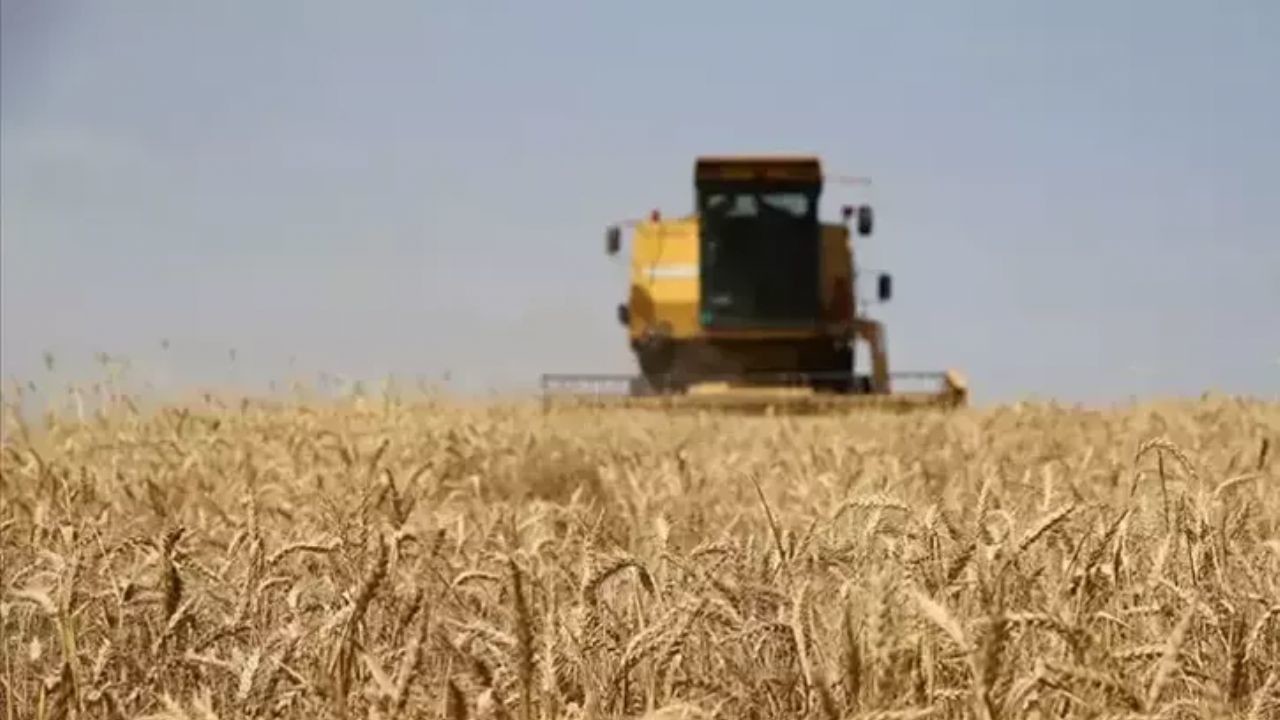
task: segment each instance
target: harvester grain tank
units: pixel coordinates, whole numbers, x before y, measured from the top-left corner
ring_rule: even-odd
[[[829,408],[872,404],[892,406],[955,406],[967,403],[967,387],[958,372],[891,373],[882,325],[866,315],[858,297],[860,276],[855,259],[853,236],[870,237],[875,223],[871,205],[843,206],[840,222],[823,222],[818,215],[826,178],[816,157],[698,157],[694,169],[694,213],[668,219],[655,212],[647,219],[609,227],[606,233],[606,253],[616,256],[623,247],[623,225],[631,229],[629,293],[616,310],[639,369],[638,376],[544,374],[544,399],[686,406]],[[879,273],[875,283],[877,301],[887,302],[892,296],[892,277]],[[933,380],[934,390],[895,392],[896,381]],[[871,364],[865,370],[856,366],[858,342],[865,345]]]

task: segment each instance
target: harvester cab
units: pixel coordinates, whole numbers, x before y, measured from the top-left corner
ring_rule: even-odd
[[[825,177],[818,159],[810,157],[702,157],[694,165],[694,212],[682,217],[664,218],[656,211],[646,218],[607,227],[604,250],[612,257],[623,251],[623,227],[630,229],[629,294],[616,310],[639,370],[635,375],[551,374],[542,376],[544,399],[694,406],[830,407],[876,405],[903,406],[955,406],[967,403],[966,384],[957,372],[890,373],[882,325],[865,314],[859,301],[854,236],[869,237],[875,229],[874,209],[868,204],[842,206],[841,222],[823,222],[818,213],[825,182],[851,180]],[[929,391],[898,392],[893,383],[933,379],[939,386]],[[881,273],[876,277],[876,300],[887,303],[892,297],[892,277]],[[870,368],[856,367],[858,343],[866,347]]]

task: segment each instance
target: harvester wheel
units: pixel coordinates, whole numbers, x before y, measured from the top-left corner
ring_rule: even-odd
[[[678,382],[673,376],[676,354],[676,348],[672,342],[659,336],[652,336],[638,343],[635,349],[640,367],[645,394],[662,394],[679,391]]]
[[[629,384],[629,395],[632,397],[642,397],[654,395],[654,389],[648,379],[644,376],[632,379]]]
[[[847,394],[858,391],[852,376],[854,359],[852,347],[845,346],[834,351],[834,357],[828,371],[842,375],[840,377],[818,380],[815,384],[815,389],[822,391],[840,394]]]

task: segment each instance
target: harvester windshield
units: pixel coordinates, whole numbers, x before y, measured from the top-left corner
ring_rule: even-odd
[[[816,183],[802,183],[761,179],[704,182],[699,188],[702,303],[699,311],[704,328],[780,328],[807,327],[819,322],[821,303],[820,275],[821,239],[817,209],[819,189]]]
[[[704,210],[705,215],[717,215],[730,218],[755,217],[780,213],[800,220],[808,218],[814,211],[814,200],[805,193],[786,191],[758,191],[742,189],[735,191],[712,192],[706,198]]]

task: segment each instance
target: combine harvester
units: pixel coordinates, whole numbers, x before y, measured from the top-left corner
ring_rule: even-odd
[[[704,157],[695,161],[695,214],[666,220],[655,211],[647,221],[631,221],[630,298],[616,309],[639,366],[639,375],[544,374],[541,383],[544,406],[604,406],[818,412],[871,407],[898,409],[966,406],[969,394],[964,380],[957,371],[890,373],[882,324],[865,316],[857,299],[859,274],[854,260],[851,221],[860,237],[872,234],[874,213],[869,205],[843,206],[841,223],[823,223],[817,214],[825,179],[818,159],[807,157]],[[606,252],[615,256],[622,248],[622,227],[615,225],[606,231]],[[871,361],[868,374],[855,367],[857,342],[865,343]],[[876,285],[879,302],[891,299],[891,276],[880,273]],[[897,382],[932,380],[933,388],[911,392],[894,390]]]

